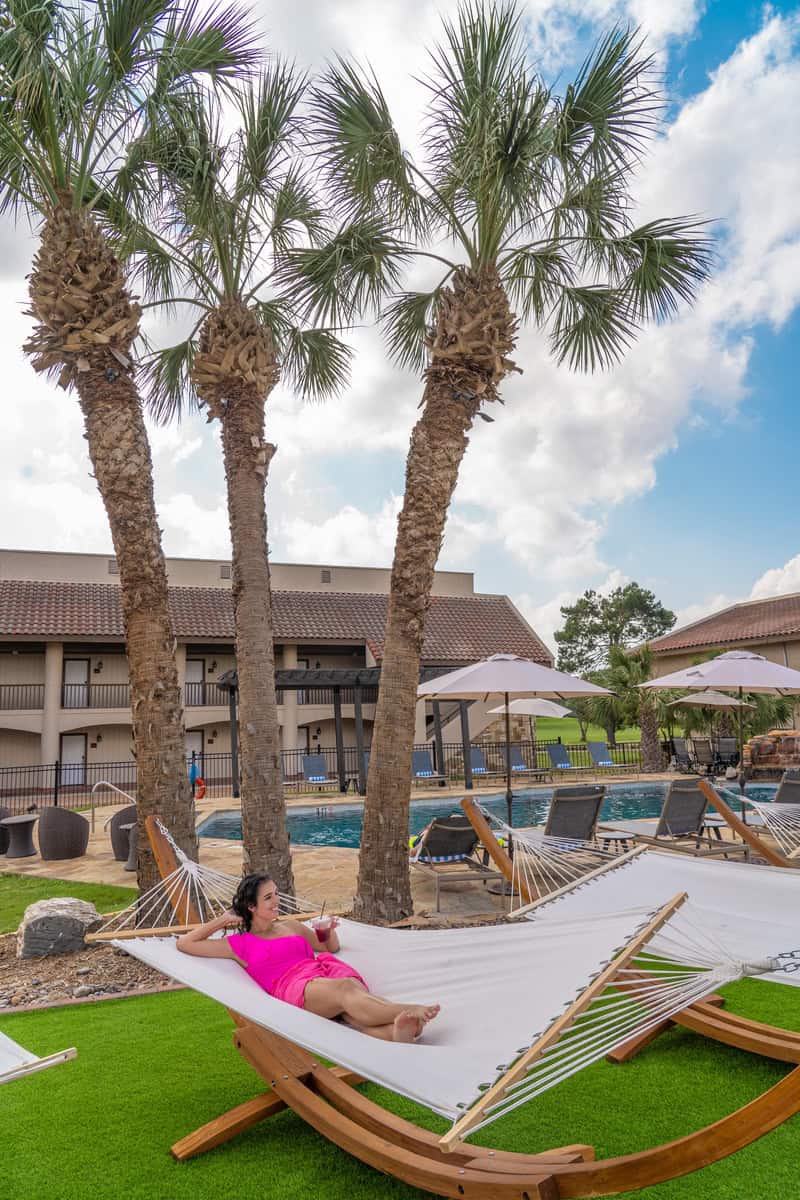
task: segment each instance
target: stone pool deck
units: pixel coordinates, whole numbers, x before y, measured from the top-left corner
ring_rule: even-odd
[[[90,835],[87,853],[79,859],[43,862],[39,856],[9,860],[0,855],[0,873],[135,887],[136,876],[113,858],[106,822],[122,805],[96,808],[94,830]],[[355,890],[358,866],[358,850],[339,847],[317,847],[294,845],[292,850],[297,895],[318,903],[324,900],[329,911],[349,911]],[[482,883],[444,884],[441,889],[441,918],[487,915],[504,911],[504,897],[492,895]],[[241,843],[223,839],[202,838],[199,846],[202,863],[234,876],[241,875],[242,859]],[[351,795],[321,793],[286,796],[287,807],[325,807],[358,802],[359,798]],[[434,883],[418,873],[412,871],[412,886],[415,914],[434,916]],[[424,788],[412,792],[412,800],[431,800],[452,801],[454,811],[464,793],[464,788]],[[207,797],[196,803],[198,823],[215,811],[236,809],[240,802],[230,797]],[[605,776],[602,780],[583,777],[581,782],[620,783],[631,777]],[[495,782],[491,787],[476,788],[472,795],[497,795],[501,785]],[[658,782],[673,779],[675,774],[647,775],[647,782]],[[550,790],[550,784],[530,790]]]

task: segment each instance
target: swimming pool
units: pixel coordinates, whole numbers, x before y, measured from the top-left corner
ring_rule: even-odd
[[[357,848],[361,842],[362,804],[323,805],[290,808],[287,812],[287,827],[292,844],[303,845]],[[620,783],[609,788],[601,810],[601,820],[655,817],[660,813],[667,787],[666,783]],[[516,791],[513,804],[513,824],[520,826],[540,825],[544,823],[552,796],[552,789]],[[457,797],[411,801],[409,827],[410,834],[417,834],[435,817],[461,811]],[[242,840],[241,812],[232,810],[213,813],[197,827],[199,836],[235,840]],[[776,787],[767,785],[747,785],[747,795],[753,799],[768,803],[774,796]],[[479,797],[481,804],[500,817],[506,818],[505,795]]]

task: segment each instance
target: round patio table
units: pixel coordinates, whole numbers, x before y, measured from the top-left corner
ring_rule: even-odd
[[[123,870],[128,871],[136,871],[138,866],[138,839],[137,824],[134,822],[129,824],[124,824],[118,827],[123,831],[127,831],[129,835],[129,851],[127,860],[123,866]]]
[[[25,814],[7,817],[0,822],[9,831],[9,844],[6,854],[7,859],[32,856],[36,854],[36,849],[32,838],[33,827],[38,818],[39,814]]]

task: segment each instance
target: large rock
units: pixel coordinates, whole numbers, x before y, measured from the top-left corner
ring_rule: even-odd
[[[85,948],[85,935],[98,929],[102,923],[94,904],[74,898],[52,898],[35,902],[27,907],[17,933],[17,958],[24,958],[74,952]]]

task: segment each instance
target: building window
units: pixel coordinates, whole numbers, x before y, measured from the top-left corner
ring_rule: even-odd
[[[330,569],[321,569],[321,583],[331,583],[332,579],[332,573]]]
[[[225,563],[220,565],[219,570],[219,575],[221,579],[230,580],[231,578],[231,564]]]
[[[116,557],[108,558],[107,564],[107,568],[108,574],[115,575],[119,573],[118,565]]]

